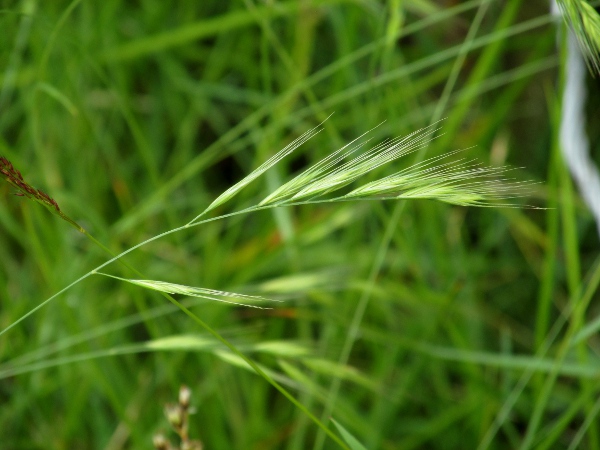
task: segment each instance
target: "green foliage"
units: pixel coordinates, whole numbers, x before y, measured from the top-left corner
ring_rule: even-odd
[[[332,419],[332,421],[344,438],[344,439],[349,445],[352,450],[366,450],[364,446],[350,433],[339,423]]]
[[[152,448],[152,437],[166,427],[162,409],[183,384],[193,391],[185,428],[173,427],[176,434],[200,439],[204,449],[443,448],[600,448],[598,423],[597,291],[600,279],[595,228],[560,159],[557,135],[560,110],[556,35],[546,2],[459,1],[453,8],[428,0],[358,2],[349,0],[159,2],[45,2],[25,0],[2,5],[0,59],[0,170],[9,183],[0,183],[0,385],[2,445],[8,448]],[[496,206],[506,204],[512,208],[466,208],[460,205]],[[54,218],[49,212],[77,224],[77,230]],[[228,300],[267,308],[221,304]]]

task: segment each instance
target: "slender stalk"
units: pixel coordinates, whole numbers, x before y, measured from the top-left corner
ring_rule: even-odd
[[[309,418],[326,434],[343,449],[349,450],[348,446],[290,393],[282,386],[266,374],[255,362],[240,351],[230,342],[191,311],[167,293],[160,292],[163,296],[224,345],[233,353],[246,362],[254,371],[283,395]],[[188,224],[170,230],[150,238],[122,252],[79,278],[19,318],[4,329],[0,331],[0,336],[8,331],[77,284],[115,261],[119,261],[139,276],[144,277],[141,273],[123,260],[123,256],[149,243],[174,233],[206,223],[258,210],[274,208],[279,205],[269,205],[262,207],[256,206],[232,213]],[[78,227],[83,234],[102,249],[113,255],[112,251],[82,228]],[[67,221],[74,224],[75,222]]]

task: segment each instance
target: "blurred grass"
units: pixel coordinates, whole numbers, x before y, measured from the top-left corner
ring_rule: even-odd
[[[431,144],[427,156],[475,145],[468,153],[486,163],[520,165],[519,178],[544,181],[528,202],[554,210],[474,210],[423,201],[406,202],[397,213],[393,203],[360,203],[298,207],[211,223],[159,240],[128,255],[127,262],[150,277],[175,283],[276,297],[287,301],[267,312],[182,299],[203,320],[239,347],[319,417],[331,397],[330,385],[341,380],[332,417],[368,448],[566,448],[580,436],[579,448],[597,449],[598,342],[598,240],[593,222],[570,181],[557,146],[560,56],[555,49],[556,36],[546,1],[491,1],[462,64],[456,62],[480,2],[389,1],[195,2],[45,2],[3,2],[0,13],[0,150],[33,185],[50,193],[65,211],[115,252],[190,221],[220,193],[333,111],[324,131],[218,211],[222,214],[258,202],[283,180],[385,120],[372,134],[379,139],[407,134],[429,123],[455,66],[460,70],[443,111],[445,135]],[[168,427],[161,410],[183,383],[191,386],[197,412],[191,419],[191,433],[209,449],[320,448],[315,426],[295,407],[159,295],[113,280],[91,277],[0,337],[0,426],[4,448],[150,448],[152,433]],[[13,196],[7,183],[0,184],[0,325],[2,329],[107,258],[90,241],[31,202]],[[371,295],[347,364],[338,363],[360,297]],[[590,102],[589,111],[598,110],[597,81]],[[133,274],[113,264],[114,274],[129,277]],[[594,142],[594,158],[600,160],[598,140]],[[390,230],[389,245],[382,246],[386,229]],[[382,266],[374,272],[378,253]]]

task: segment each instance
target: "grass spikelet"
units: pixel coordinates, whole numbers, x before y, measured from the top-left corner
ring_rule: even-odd
[[[358,150],[369,142],[368,140],[353,147],[353,145],[372,130],[368,131],[323,159],[291,180],[275,190],[259,203],[259,206],[263,206],[275,204],[281,202],[295,194],[304,188],[312,181],[319,178],[324,173],[351,154]]]
[[[262,297],[209,289],[189,286],[154,280],[144,280],[123,278],[99,272],[95,272],[97,274],[123,281],[149,289],[174,295],[178,294],[206,299],[225,303],[262,309],[271,309],[251,304],[255,302],[265,302],[278,301]],[[235,299],[239,301],[233,301],[228,299]]]
[[[511,198],[522,197],[528,193],[528,188],[533,183],[512,181],[502,175],[512,169],[505,167],[484,167],[474,161],[463,159],[437,164],[441,161],[461,151],[457,150],[440,156],[434,157],[401,171],[366,184],[345,195],[345,199],[432,199],[447,203],[464,206],[512,206],[505,204],[498,204],[494,202]]]
[[[224,192],[208,206],[204,212],[192,220],[191,224],[202,215],[223,204],[235,196],[238,192],[280,161],[317,134],[322,131],[322,123],[317,126],[307,131],[297,138],[276,154],[261,165],[247,176]]]
[[[592,6],[585,0],[558,0],[558,5],[563,12],[564,16],[571,27],[579,43],[589,68],[592,73],[600,74],[600,16]]]
[[[302,200],[308,198],[314,199],[337,190],[349,184],[369,172],[400,157],[408,154],[422,147],[431,141],[431,136],[439,129],[433,129],[434,124],[411,133],[405,137],[386,140],[367,151],[346,162],[342,161],[366,145],[370,140],[354,145],[366,133],[319,162],[279,188],[261,202],[259,206]]]

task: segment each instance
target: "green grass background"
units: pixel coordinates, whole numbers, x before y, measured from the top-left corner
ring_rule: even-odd
[[[265,369],[326,424],[330,414],[369,449],[572,448],[599,449],[600,329],[598,239],[593,220],[577,194],[560,157],[558,141],[564,56],[556,48],[556,30],[546,1],[314,0],[284,1],[28,1],[0,1],[0,154],[10,159],[31,184],[51,194],[65,212],[116,253],[194,218],[217,196],[303,132],[334,112],[319,134],[214,214],[224,214],[256,203],[286,179],[385,120],[371,135],[376,140],[405,135],[443,116],[443,135],[429,146],[426,156],[472,146],[467,155],[488,164],[520,166],[513,176],[541,182],[525,203],[550,209],[480,209],[451,206],[432,201],[364,202],[294,207],[217,221],[160,239],[128,255],[125,260],[149,278],[194,286],[258,294],[286,301],[267,311],[180,298],[191,310]],[[201,439],[206,449],[339,449],[312,421],[190,319],[156,293],[107,278],[90,277],[0,336],[0,445],[3,449],[150,448],[154,432],[169,430],[162,409],[185,383],[193,390],[192,436]],[[2,329],[109,257],[78,232],[2,183],[0,207],[0,325]],[[590,79],[589,130],[595,161],[600,161],[598,78]],[[117,263],[106,270],[118,276],[136,277]],[[411,155],[379,175],[415,162]],[[353,341],[348,360],[340,357]]]

